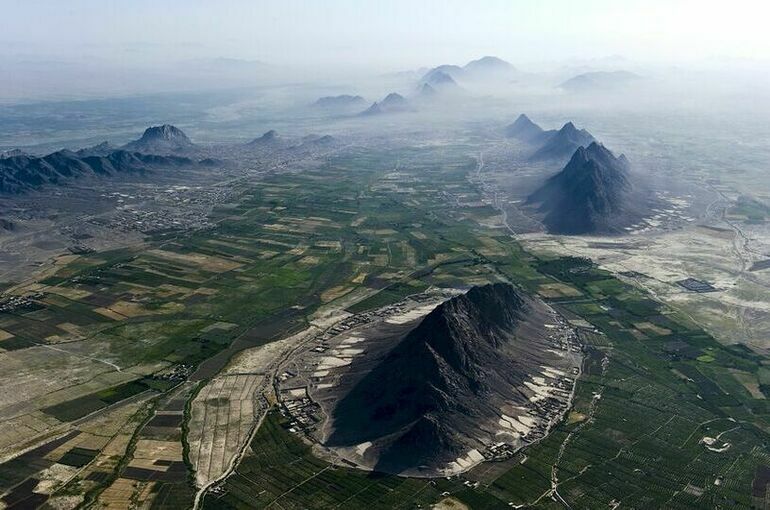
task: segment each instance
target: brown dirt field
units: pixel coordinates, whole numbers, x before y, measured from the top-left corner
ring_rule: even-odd
[[[100,307],[101,308],[94,308],[93,311],[108,318],[118,321],[125,320],[127,317],[121,315],[109,309]]]
[[[157,249],[147,251],[147,253],[164,259],[171,260],[193,266],[207,271],[216,272],[227,272],[242,266],[243,264],[222,258],[198,253],[194,253],[184,254]]]
[[[124,478],[119,478],[98,497],[97,508],[107,509],[124,510],[128,508],[132,508],[132,500],[141,501],[148,505],[153,498],[152,490],[155,484],[154,482],[141,482]]]
[[[569,285],[561,283],[550,283],[541,285],[538,289],[538,294],[547,298],[570,297],[574,297],[582,295],[579,290]]]
[[[53,294],[59,295],[66,298],[74,300],[79,300],[91,295],[92,293],[88,291],[79,289],[75,289],[66,287],[50,287],[45,289],[46,292]]]
[[[320,297],[322,302],[325,303],[332,301],[340,297],[345,295],[351,291],[355,288],[351,286],[339,285],[341,286],[334,287],[322,293]]]
[[[470,510],[468,506],[467,506],[455,498],[448,497],[443,499],[438,503],[432,506],[432,510]]]
[[[655,335],[665,336],[671,334],[671,330],[661,327],[649,322],[643,322],[639,323],[634,323],[634,326],[638,329],[644,331],[649,332]]]

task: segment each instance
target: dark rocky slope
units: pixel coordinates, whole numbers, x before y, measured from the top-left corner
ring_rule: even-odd
[[[556,133],[555,129],[546,131],[536,124],[525,114],[520,114],[516,120],[505,128],[505,135],[510,138],[514,138],[527,143],[534,144],[543,144],[552,136]]]
[[[601,144],[594,142],[587,147],[579,147],[563,170],[547,180],[545,184],[528,197],[527,204],[534,206],[544,215],[543,222],[549,232],[561,234],[620,233],[626,227],[641,219],[648,206],[649,197],[646,190],[633,185],[629,172],[630,165],[624,155],[616,157]]]
[[[189,139],[185,133],[173,125],[165,124],[160,126],[154,126],[146,129],[140,139],[128,143],[121,148],[128,151],[158,154],[174,153],[187,151],[195,148],[195,144]]]
[[[584,129],[577,129],[572,122],[567,122],[562,128],[548,136],[542,141],[543,145],[530,156],[530,161],[563,161],[570,157],[578,147],[586,147],[596,140],[590,133]]]
[[[521,293],[508,284],[492,284],[475,288],[440,305],[431,312],[367,373],[337,404],[332,414],[333,426],[326,444],[331,447],[350,447],[371,442],[372,446],[366,450],[367,461],[375,470],[414,474],[435,474],[473,449],[483,449],[484,436],[492,442],[496,436],[501,409],[516,404],[526,406],[532,394],[524,383],[545,365],[563,363],[550,350],[544,323],[551,319],[543,304]]]
[[[158,168],[174,168],[202,164],[185,157],[175,156],[164,156],[119,150],[115,150],[104,156],[96,155],[82,156],[72,151],[62,150],[42,157],[26,156],[18,156],[0,159],[0,193],[9,194],[19,194],[31,191],[45,185],[61,184],[69,180],[87,176],[106,176],[124,173],[139,173]]]

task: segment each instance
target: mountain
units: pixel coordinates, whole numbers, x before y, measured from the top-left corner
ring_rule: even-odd
[[[146,129],[141,138],[127,144],[122,147],[123,150],[157,154],[173,152],[180,152],[192,149],[196,147],[183,131],[172,125],[166,124],[159,126],[154,126]]]
[[[470,62],[463,66],[451,65],[446,64],[438,66],[431,69],[422,77],[421,82],[435,85],[432,81],[436,75],[444,74],[450,77],[457,82],[484,81],[509,79],[516,75],[517,71],[513,65],[501,59],[491,56],[486,56]]]
[[[365,110],[359,113],[360,116],[372,116],[379,115],[385,113],[378,102],[375,102]]]
[[[107,141],[105,141],[91,147],[80,149],[75,152],[79,156],[89,156],[94,155],[103,156],[107,155],[116,150],[116,147],[115,147]]]
[[[433,72],[425,82],[430,85],[435,89],[450,87],[450,88],[457,87],[457,83],[449,74],[442,72]]]
[[[8,149],[10,150],[0,151],[0,159],[1,159],[18,156],[23,156],[27,155],[27,153],[19,149]]]
[[[543,223],[550,233],[560,234],[619,233],[626,227],[641,219],[648,207],[645,203],[645,193],[633,186],[629,174],[630,164],[623,154],[617,158],[601,144],[594,142],[586,147],[579,147],[562,171],[547,180],[545,184],[527,198],[526,204],[537,207],[538,212],[544,214]]]
[[[642,80],[641,76],[631,72],[625,71],[613,71],[611,72],[600,71],[596,72],[589,72],[577,75],[560,84],[559,88],[569,92],[576,93],[605,92],[620,89],[627,85]]]
[[[105,156],[93,155],[82,156],[72,151],[62,150],[42,157],[16,156],[0,160],[0,194],[19,194],[29,192],[49,184],[61,184],[68,180],[89,176],[106,176],[124,173],[140,173],[159,168],[194,166],[198,163],[186,157],[153,155],[121,150],[116,150]]]
[[[408,100],[399,94],[395,93],[389,93],[380,103],[380,108],[384,111],[389,113],[392,112],[397,112],[410,111],[411,109]]]
[[[446,75],[457,81],[462,81],[465,75],[465,71],[462,67],[455,65],[441,65],[431,69],[422,76],[421,82],[427,83],[431,83],[435,75],[440,74]]]
[[[450,75],[444,72],[439,72],[430,73],[429,78],[421,84],[417,97],[426,98],[435,98],[441,96],[456,96],[465,92]]]
[[[400,113],[414,111],[408,100],[399,94],[395,93],[389,93],[382,101],[373,103],[369,108],[359,114],[364,116],[377,115],[387,113]]]
[[[411,330],[388,352],[345,394],[332,411],[331,433],[324,443],[332,448],[365,448],[364,460],[357,461],[378,471],[406,474],[440,474],[460,467],[453,463],[473,450],[502,440],[498,424],[502,412],[516,413],[507,406],[515,406],[521,412],[531,406],[530,389],[525,383],[532,373],[538,373],[543,367],[565,362],[549,349],[548,330],[542,325],[550,320],[544,304],[518,291],[509,284],[499,283],[476,287],[439,305]]]
[[[273,130],[269,130],[260,136],[245,144],[246,145],[252,147],[264,147],[279,144],[283,142],[282,138],[278,135],[277,131]]]
[[[346,109],[363,107],[366,103],[365,99],[361,96],[357,95],[339,95],[335,96],[327,96],[321,97],[313,103],[313,106],[325,109]]]
[[[505,136],[517,139],[529,143],[544,143],[557,132],[553,130],[546,131],[536,124],[525,114],[520,114],[516,120],[505,128]]]
[[[421,99],[435,99],[438,93],[434,87],[427,83],[423,83],[418,92],[417,97]]]
[[[533,161],[558,160],[564,160],[574,153],[577,148],[582,146],[584,147],[595,141],[594,137],[587,131],[583,129],[578,130],[572,122],[567,122],[562,128],[545,138],[543,145],[532,154],[529,159]]]
[[[322,148],[331,146],[338,142],[336,138],[330,135],[318,135],[312,134],[303,137],[300,144],[292,147],[295,150],[309,150]]]
[[[474,60],[466,64],[463,68],[466,75],[475,79],[496,78],[509,78],[514,76],[517,72],[516,68],[511,64],[497,57],[491,56],[487,56]]]

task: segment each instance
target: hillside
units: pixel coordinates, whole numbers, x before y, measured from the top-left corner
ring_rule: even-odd
[[[644,203],[645,197],[643,191],[635,188],[629,176],[629,164],[624,155],[616,157],[607,149],[599,143],[593,142],[587,148],[579,147],[563,170],[546,181],[544,185],[529,196],[526,203],[536,206],[539,212],[544,214],[543,222],[549,232],[559,234],[618,233],[624,228],[641,219],[646,208]]]
[[[329,109],[346,109],[358,107],[363,107],[366,103],[365,99],[361,96],[357,95],[353,95],[343,94],[343,95],[319,97],[312,105],[318,108]]]
[[[373,103],[369,108],[359,114],[365,116],[384,114],[387,113],[400,113],[412,111],[414,110],[407,99],[398,93],[389,93],[382,101]]]
[[[19,194],[29,192],[46,185],[62,184],[66,181],[88,176],[107,176],[125,173],[139,173],[158,168],[181,167],[196,165],[195,161],[185,157],[152,155],[122,150],[116,150],[104,156],[94,155],[81,156],[75,152],[63,150],[42,157],[26,156],[17,156],[0,159],[0,194]]]
[[[595,141],[594,137],[590,133],[584,129],[577,129],[572,122],[567,122],[563,127],[545,138],[542,146],[533,153],[530,157],[530,161],[545,161],[552,160],[563,161],[570,157],[578,147],[585,147]]]
[[[129,151],[158,154],[167,153],[181,152],[195,148],[193,143],[182,130],[172,125],[166,124],[159,126],[154,126],[146,129],[141,137],[137,140],[130,142],[122,147],[123,150]]]
[[[548,331],[542,325],[551,320],[543,304],[517,291],[511,285],[499,283],[477,287],[438,306],[404,337],[338,404],[333,413],[333,432],[328,439],[327,446],[350,446],[372,443],[366,450],[364,463],[380,471],[415,474],[455,472],[468,454],[473,457],[502,429],[498,422],[503,411],[514,416],[530,407],[531,387],[526,385],[532,374],[539,374],[544,366],[563,366],[565,361],[551,352]],[[533,413],[531,423],[537,423],[537,413]]]
[[[559,88],[572,93],[604,93],[621,89],[631,84],[638,82],[642,79],[640,75],[627,71],[595,71],[577,75],[560,84]]]
[[[525,114],[520,114],[514,122],[505,128],[505,135],[510,138],[514,138],[524,142],[533,144],[540,143],[544,143],[557,132],[553,130],[546,131],[536,124]]]

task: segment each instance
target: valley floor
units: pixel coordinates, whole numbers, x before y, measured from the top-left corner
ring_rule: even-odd
[[[586,245],[553,246],[553,239],[541,236],[513,237],[473,176],[478,170],[478,149],[471,144],[427,145],[399,149],[347,148],[294,172],[276,173],[245,181],[241,192],[230,203],[214,205],[208,217],[211,227],[187,232],[156,232],[145,238],[145,245],[76,255],[13,292],[22,300],[0,316],[0,387],[9,389],[0,403],[1,499],[6,508],[140,508],[409,508],[454,502],[477,510],[515,506],[603,508],[619,506],[685,508],[722,507],[745,508],[766,504],[770,465],[766,444],[770,436],[770,370],[766,357],[741,345],[720,342],[704,329],[697,315],[652,284],[649,290],[614,270],[637,271],[668,286],[681,275],[698,276],[720,287],[727,281],[680,266],[670,267],[670,278],[648,273],[665,257],[666,245],[653,243],[615,259]],[[276,408],[275,384],[283,375],[278,369],[309,337],[349,314],[380,308],[433,288],[455,289],[507,279],[547,301],[578,329],[585,359],[568,417],[537,443],[496,461],[486,462],[450,479],[416,479],[366,472],[316,454],[298,426]],[[599,262],[566,255],[562,249],[595,256]],[[730,295],[749,301],[745,290]],[[714,259],[722,248],[713,244]]]

